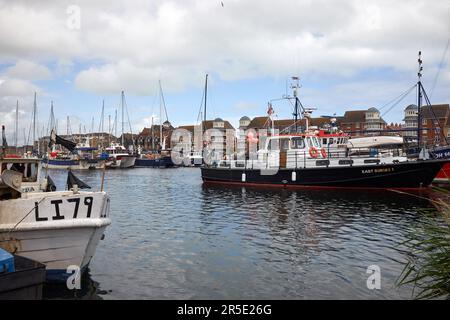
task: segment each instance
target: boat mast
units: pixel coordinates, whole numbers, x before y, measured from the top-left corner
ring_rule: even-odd
[[[295,81],[295,84],[292,85],[293,93],[295,101],[294,112],[293,111],[294,121],[294,125],[295,131],[297,134],[297,126],[299,111],[298,113],[299,101],[298,96],[299,82],[299,78],[296,76],[295,76],[291,79]]]
[[[16,107],[15,122],[15,133],[14,137],[15,147],[15,152],[17,155],[18,149],[18,110],[19,104],[17,99]]]
[[[33,115],[33,134],[32,149],[32,153],[34,153],[34,143],[35,139],[36,125],[36,113],[37,109],[36,96],[36,91],[34,94]]]
[[[154,117],[152,114],[151,119],[151,134],[152,148],[153,152],[155,150],[154,137],[153,124],[154,126],[153,121]]]
[[[109,113],[108,118],[108,145],[110,145],[110,138],[112,133],[111,130],[111,116]]]
[[[207,97],[208,81],[208,74],[206,74],[205,83],[205,89],[204,106],[204,125],[206,128],[206,119]]]
[[[115,138],[117,139],[117,124],[118,118],[117,120],[118,115],[118,111],[116,108],[115,112],[114,127]]]
[[[418,126],[417,137],[419,153],[420,153],[421,141],[421,132],[422,118],[421,114],[422,94],[422,89],[421,80],[423,67],[422,66],[421,51],[419,51],[418,64],[419,64],[418,75],[417,89],[418,91]]]
[[[124,145],[124,91],[122,91],[121,95],[121,99],[122,115],[122,125],[121,123],[122,130],[121,143],[123,147]]]

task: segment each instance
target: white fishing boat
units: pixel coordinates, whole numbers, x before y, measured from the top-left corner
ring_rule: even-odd
[[[106,168],[130,168],[134,166],[136,160],[136,156],[129,154],[124,146],[117,143],[111,143],[110,147],[105,148],[105,151],[108,155],[108,160],[106,164]]]
[[[79,191],[77,184],[67,191],[53,191],[51,179],[39,179],[39,172],[40,168],[38,159],[8,159],[0,158],[0,246],[10,252],[46,264],[47,280],[60,281],[66,279],[71,273],[66,272],[69,266],[84,271],[94,255],[96,247],[103,236],[104,230],[111,222],[109,215],[109,197],[104,191],[94,192]]]

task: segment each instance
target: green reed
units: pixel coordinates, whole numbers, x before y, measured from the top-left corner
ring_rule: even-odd
[[[414,288],[412,294],[415,299],[450,299],[450,204],[448,200],[449,190],[438,188],[433,189],[448,198],[444,199],[430,200],[441,214],[444,221],[438,216],[424,214],[424,221],[419,230],[413,230],[408,240],[403,243],[411,253],[405,266],[397,281],[397,285],[401,285],[412,284]]]

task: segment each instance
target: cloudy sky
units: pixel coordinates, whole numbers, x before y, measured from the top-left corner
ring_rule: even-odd
[[[20,116],[19,144],[28,133],[34,91],[38,92],[38,114],[40,131],[47,126],[52,99],[60,132],[66,132],[66,116],[70,117],[72,132],[78,132],[80,122],[89,132],[93,116],[97,131],[103,100],[105,100],[105,123],[120,105],[120,92],[124,89],[129,113],[134,131],[150,124],[151,114],[159,114],[158,79],[162,82],[169,119],[174,125],[195,124],[202,98],[205,74],[209,73],[208,118],[222,117],[236,125],[241,115],[256,116],[265,114],[268,101],[285,95],[288,78],[297,74],[301,79],[300,98],[304,105],[317,108],[313,115],[343,114],[344,111],[374,106],[380,108],[412,86],[416,80],[418,50],[422,51],[424,63],[424,82],[433,103],[450,103],[450,75],[448,42],[450,38],[450,0],[418,1],[351,1],[263,0],[104,1],[48,0],[40,1],[0,0],[0,122],[7,125],[8,138],[12,137],[16,101],[19,100]],[[383,117],[388,121],[401,121],[403,107],[416,101],[413,93]],[[288,103],[278,102],[273,105],[279,118],[291,117],[292,109]]]

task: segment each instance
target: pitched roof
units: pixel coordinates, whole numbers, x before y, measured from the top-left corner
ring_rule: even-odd
[[[217,118],[216,120],[212,120],[202,121],[202,125],[203,123],[205,130],[213,128],[214,121],[215,122],[217,122]],[[179,126],[176,128],[180,128],[185,129],[193,133],[196,125],[181,125],[183,126]],[[234,128],[230,123],[229,121],[225,121],[221,120],[224,122],[224,125],[223,129],[234,129]],[[200,126],[200,125],[201,124],[197,125]]]
[[[262,117],[257,117],[253,118],[247,128],[248,129],[256,129],[267,128],[271,125],[269,117],[264,116]],[[274,125],[275,129],[283,130],[288,127],[294,126],[294,119],[280,119],[278,120],[274,120]],[[319,117],[321,118],[310,118],[309,125],[312,126],[322,127],[325,123],[326,124],[330,122],[330,118],[325,118]],[[299,119],[297,123],[298,126],[306,126],[306,119]]]
[[[365,115],[367,111],[368,110],[354,110],[352,111],[346,111],[344,115],[341,120],[342,123],[348,123],[361,122],[365,122]]]
[[[445,118],[449,116],[450,112],[450,108],[449,104],[441,104],[437,105],[425,106],[421,107],[421,116],[425,119],[443,118]]]
[[[268,116],[264,116],[260,117],[256,117],[252,119],[247,127],[249,129],[254,128],[252,129],[261,128],[265,128],[269,126],[270,120]]]

